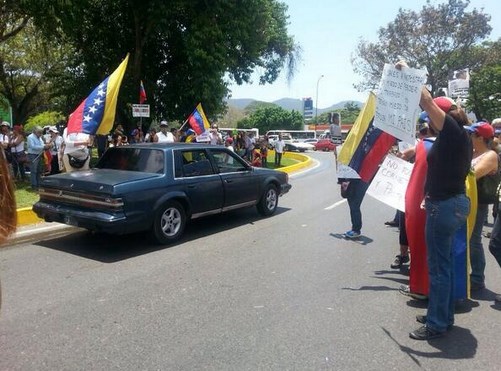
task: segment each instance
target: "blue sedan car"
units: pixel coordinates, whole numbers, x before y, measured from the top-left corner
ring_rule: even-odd
[[[122,234],[150,230],[158,243],[164,244],[177,240],[182,234],[188,220],[250,206],[256,206],[259,213],[266,217],[272,215],[277,207],[279,197],[291,189],[286,172],[253,167],[240,157],[224,147],[201,144],[182,143],[162,144],[154,143],[109,148],[93,169],[49,176],[43,179],[40,189],[40,200],[32,207],[36,214],[45,221],[63,223],[110,234]]]

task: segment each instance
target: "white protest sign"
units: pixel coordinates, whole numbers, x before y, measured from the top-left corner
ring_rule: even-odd
[[[146,104],[132,104],[132,116],[135,117],[150,117],[150,105]]]
[[[347,179],[360,179],[359,175],[355,170],[348,166],[340,163],[338,161],[337,166],[337,178],[340,179],[342,178]]]
[[[416,123],[420,112],[419,103],[422,86],[426,80],[426,71],[409,68],[402,68],[402,70],[397,70],[392,64],[385,64],[381,81],[377,94],[376,109],[373,125],[403,141],[414,144],[415,140]]]
[[[368,189],[367,194],[380,201],[398,210],[405,211],[405,194],[413,166],[414,165],[393,155],[387,155],[375,176]]]

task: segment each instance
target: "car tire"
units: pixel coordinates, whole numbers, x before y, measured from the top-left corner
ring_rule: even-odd
[[[279,195],[276,186],[270,183],[265,189],[261,198],[257,205],[257,209],[260,214],[264,216],[269,216],[275,213],[276,209],[278,205],[278,201]]]
[[[167,244],[179,239],[183,232],[186,224],[186,213],[182,205],[176,201],[169,201],[164,204],[156,211],[153,223],[153,235],[156,242],[160,244]]]

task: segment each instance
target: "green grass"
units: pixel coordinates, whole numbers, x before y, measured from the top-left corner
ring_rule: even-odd
[[[32,207],[33,204],[38,201],[39,197],[37,192],[31,189],[30,181],[25,182],[17,181],[15,184],[15,196],[16,200],[17,208],[23,208]]]

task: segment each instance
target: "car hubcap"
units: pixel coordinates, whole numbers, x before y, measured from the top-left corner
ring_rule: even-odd
[[[179,211],[175,208],[169,208],[163,213],[161,221],[161,228],[163,232],[166,236],[173,236],[177,234],[181,226],[181,216]]]
[[[268,209],[268,210],[272,210],[275,208],[277,201],[277,196],[276,192],[272,189],[270,189],[267,194],[266,197],[266,205]]]

